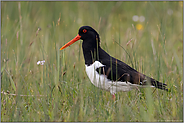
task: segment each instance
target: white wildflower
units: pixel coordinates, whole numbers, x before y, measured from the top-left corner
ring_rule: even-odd
[[[132,18],[133,21],[138,21],[139,19],[140,18],[136,15],[135,14]]]
[[[145,17],[144,16],[140,16],[139,19],[140,22],[144,22],[145,21]]]
[[[41,61],[39,61],[38,60],[37,65],[41,64],[39,65],[44,65],[45,61],[45,60]]]

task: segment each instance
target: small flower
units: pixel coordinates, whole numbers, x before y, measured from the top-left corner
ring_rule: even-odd
[[[144,22],[145,21],[145,17],[144,16],[140,16],[139,19],[140,22]]]
[[[38,60],[37,65],[41,64],[39,65],[44,65],[45,61],[45,60],[41,61],[39,61]]]
[[[137,24],[136,27],[137,30],[142,30],[143,29],[143,25],[141,24]]]
[[[145,17],[144,16],[140,16],[140,17],[136,15],[135,14],[132,18],[133,21],[138,22],[136,21],[144,22],[145,21]]]
[[[132,20],[136,22],[137,21],[139,20],[139,17],[136,15],[135,14],[132,18]]]

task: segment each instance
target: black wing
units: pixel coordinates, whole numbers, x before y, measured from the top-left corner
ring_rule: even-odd
[[[116,81],[129,82],[133,84],[143,85],[147,85],[150,84],[156,87],[157,88],[164,90],[168,90],[166,88],[167,85],[147,76],[137,71],[128,65],[121,61],[112,57],[110,58],[113,60],[105,60],[101,61],[104,66],[96,69],[96,71],[100,74],[105,74],[109,80]]]

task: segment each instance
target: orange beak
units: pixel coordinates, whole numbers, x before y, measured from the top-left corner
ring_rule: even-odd
[[[80,34],[78,34],[75,38],[70,41],[62,47],[59,49],[62,50],[69,46],[77,41],[82,37],[78,35]]]

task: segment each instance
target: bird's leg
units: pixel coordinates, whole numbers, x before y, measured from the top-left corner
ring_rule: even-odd
[[[112,94],[112,98],[114,101],[116,97],[115,94]]]
[[[111,96],[112,94],[112,98],[115,102],[116,95],[115,97],[116,91],[112,89],[114,89],[116,88],[112,86],[114,85],[111,85],[110,90]],[[113,84],[115,84],[114,82]]]

